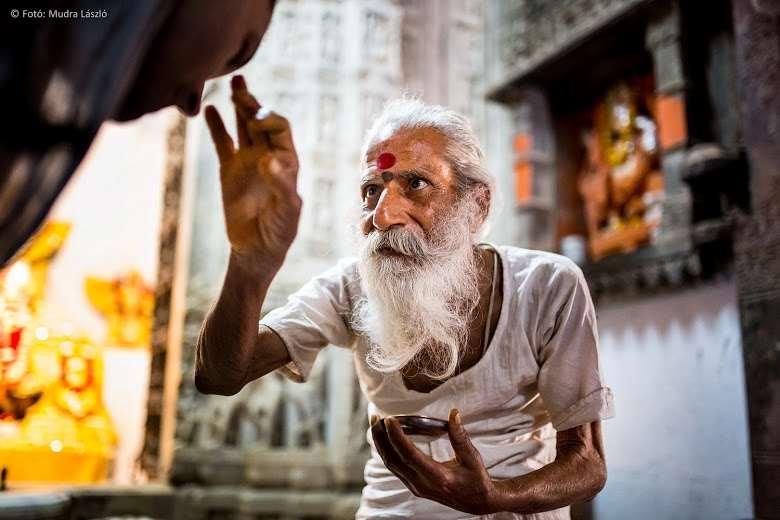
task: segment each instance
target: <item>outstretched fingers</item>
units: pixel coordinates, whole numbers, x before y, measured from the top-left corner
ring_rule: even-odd
[[[235,149],[233,141],[226,129],[221,117],[215,106],[210,105],[205,108],[204,113],[207,125],[219,159],[222,164],[226,163],[235,153]]]
[[[387,426],[384,420],[376,416],[372,416],[371,421],[371,431],[374,442],[374,446],[382,459],[386,467],[414,494],[419,496],[419,492],[414,483],[411,477],[413,473],[395,451],[388,437]]]
[[[261,106],[254,96],[249,92],[244,78],[240,75],[236,75],[231,80],[231,86],[232,94],[231,99],[234,105],[239,145],[242,147],[247,147],[253,144],[251,140],[247,126],[248,122],[254,119],[255,115]],[[266,144],[264,143],[255,143],[258,144]]]
[[[295,152],[291,129],[288,120],[284,117],[274,112],[265,109],[261,109],[255,118],[248,122],[248,126],[250,137],[253,143],[257,143],[263,140],[269,143],[272,149],[282,151]]]
[[[468,434],[464,428],[460,414],[457,409],[452,409],[449,416],[448,429],[448,433],[457,461],[465,467],[473,469],[481,469],[485,467],[478,451],[473,445]]]
[[[393,417],[385,419],[389,440],[395,451],[407,465],[416,473],[425,475],[430,478],[434,478],[441,473],[442,468],[440,464],[422,452],[404,433],[398,420]]]
[[[386,467],[395,474],[400,470],[400,461],[398,455],[395,451],[390,443],[387,433],[386,426],[384,420],[373,415],[371,425],[371,432],[375,448],[382,459]]]

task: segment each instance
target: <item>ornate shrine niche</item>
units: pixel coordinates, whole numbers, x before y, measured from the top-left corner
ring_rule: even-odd
[[[546,90],[555,145],[555,193],[554,197],[555,219],[552,231],[553,248],[570,256],[580,264],[594,264],[608,257],[637,251],[653,243],[660,226],[664,180],[660,160],[657,131],[656,97],[652,55],[645,46],[645,21],[638,15],[613,26],[577,50],[576,57],[541,74],[540,80],[549,86]]]
[[[501,48],[502,71],[488,98],[505,104],[514,112],[513,161],[518,245],[562,252],[581,264],[595,294],[685,283],[730,268],[733,213],[747,206],[746,172],[741,158],[736,93],[729,78],[734,77],[733,36],[727,1],[712,2],[713,23],[701,24],[694,7],[667,0],[639,2],[566,2],[564,6],[526,0],[494,16],[499,35],[522,34],[528,45]],[[563,24],[535,23],[546,18],[562,17]],[[537,136],[553,136],[540,144]]]

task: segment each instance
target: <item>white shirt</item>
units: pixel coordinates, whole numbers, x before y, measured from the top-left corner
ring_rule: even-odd
[[[281,336],[293,361],[281,370],[294,381],[306,381],[318,352],[329,343],[352,349],[360,385],[369,402],[368,415],[415,414],[447,419],[450,409],[459,408],[465,427],[493,479],[507,479],[531,472],[551,462],[555,456],[555,432],[613,416],[611,391],[601,383],[597,350],[598,341],[595,311],[582,272],[573,262],[560,255],[505,246],[497,246],[502,265],[503,297],[499,319],[490,344],[480,362],[426,394],[405,388],[401,373],[382,374],[366,365],[367,338],[355,334],[351,327],[353,305],[363,296],[356,259],[345,259],[291,296],[285,306],[272,311],[260,321]],[[473,517],[432,501],[415,497],[385,466],[375,450],[369,429],[367,433],[372,455],[365,468],[365,485],[357,518],[406,518],[447,519]],[[454,454],[447,435],[433,440],[415,437],[415,445],[440,462],[453,458]],[[569,508],[533,515],[502,513],[485,518],[569,519]]]

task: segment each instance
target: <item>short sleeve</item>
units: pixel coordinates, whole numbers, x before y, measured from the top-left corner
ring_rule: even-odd
[[[271,311],[260,320],[260,325],[265,325],[278,335],[286,346],[292,362],[279,369],[284,375],[296,382],[303,382],[307,380],[319,351],[329,344],[347,346],[352,342],[353,334],[349,326],[350,304],[349,292],[352,281],[351,274],[354,270],[354,261],[342,260],[334,267],[306,283],[300,290],[291,295],[285,305]]]
[[[540,309],[544,314],[540,321],[539,339],[541,346],[539,353],[540,369],[537,382],[539,392],[551,418],[553,426],[560,431],[588,423],[613,417],[613,400],[611,390],[603,385],[600,373],[598,354],[598,336],[595,311],[584,276],[574,263],[555,266],[544,290],[546,295],[539,299],[543,304]]]

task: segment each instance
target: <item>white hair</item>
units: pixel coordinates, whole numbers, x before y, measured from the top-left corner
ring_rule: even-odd
[[[440,105],[431,105],[413,97],[403,97],[389,102],[367,132],[361,154],[363,164],[369,151],[376,145],[388,139],[403,130],[427,128],[436,130],[446,138],[447,144],[443,156],[455,173],[456,191],[462,196],[476,189],[485,190],[492,205],[495,193],[495,177],[488,172],[484,155],[478,139],[468,119],[455,111]]]

